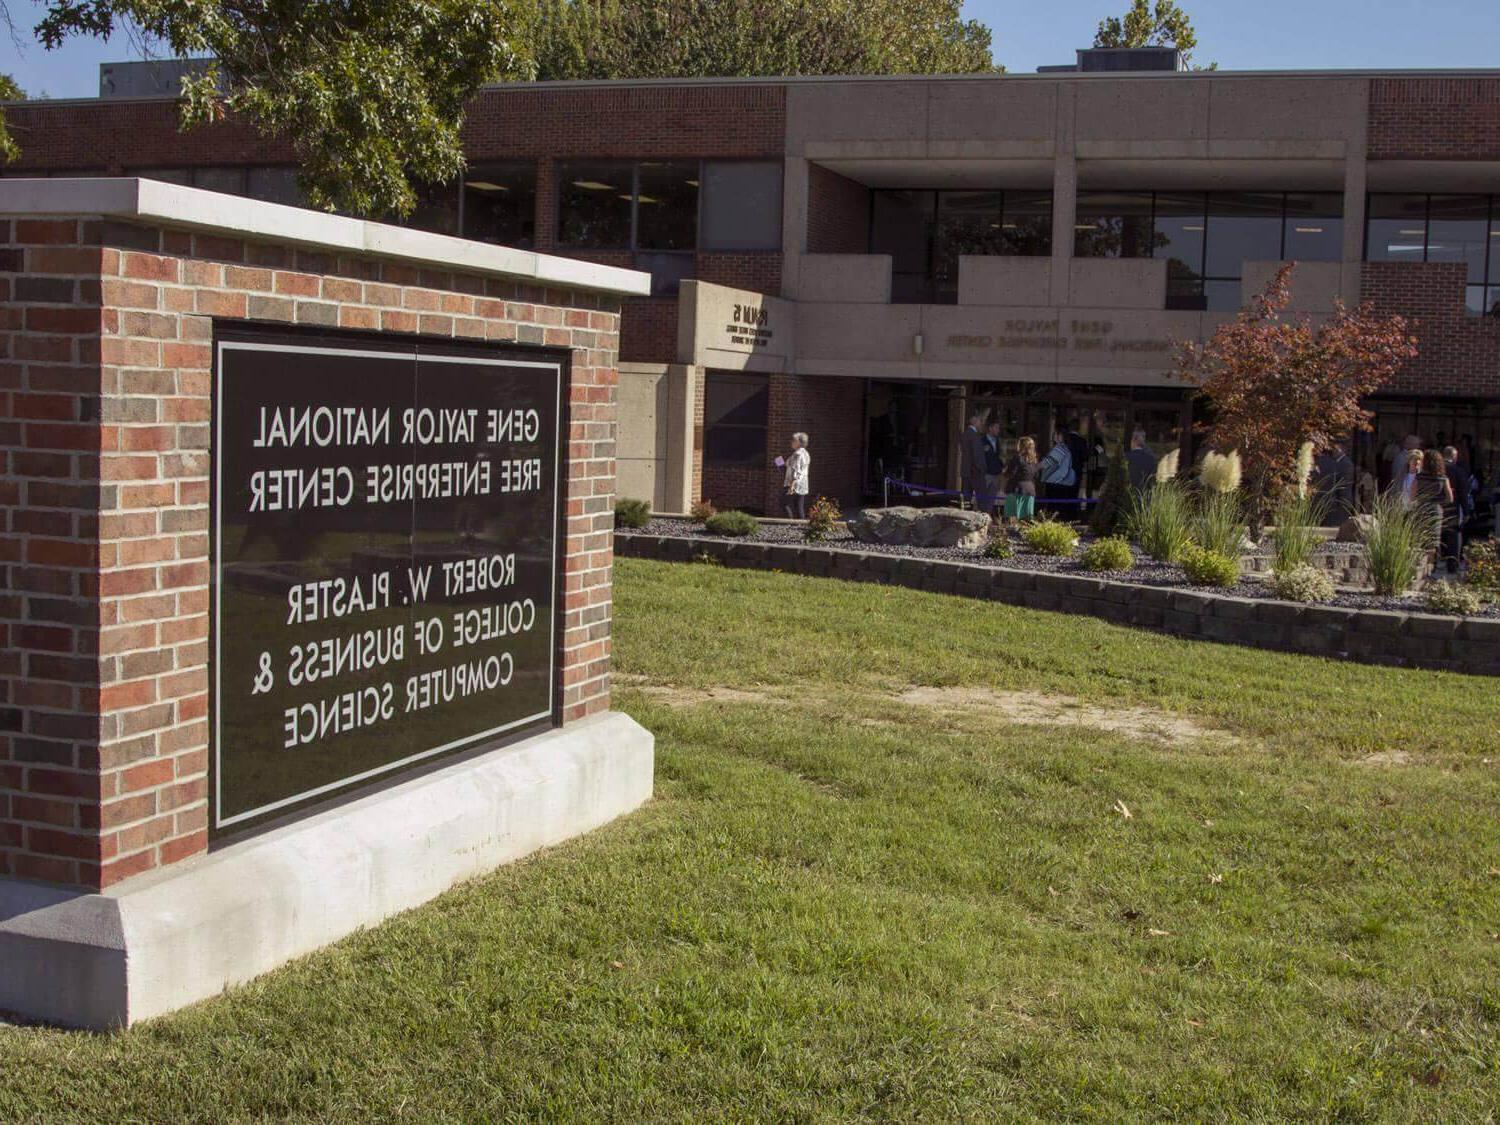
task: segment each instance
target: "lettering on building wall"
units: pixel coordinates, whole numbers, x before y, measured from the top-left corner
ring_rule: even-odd
[[[1004,321],[993,334],[950,334],[945,341],[948,348],[974,350],[1096,353],[1105,354],[1140,353],[1166,353],[1172,350],[1172,341],[1156,338],[1128,338],[1114,335],[1114,324],[1108,320],[1077,318],[1028,319],[1017,318]]]
[[[431,759],[553,721],[561,368],[557,360],[404,344],[331,343],[282,334],[259,333],[220,339],[216,348],[213,641],[213,829],[239,829],[299,809],[356,785],[399,774]]]
[[[769,346],[775,335],[770,323],[769,309],[763,305],[736,303],[733,307],[732,318],[724,327],[728,345],[755,348],[763,348]]]

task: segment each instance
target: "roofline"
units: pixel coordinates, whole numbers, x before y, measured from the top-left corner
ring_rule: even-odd
[[[544,90],[581,90],[596,89],[803,86],[831,84],[1015,81],[1042,82],[1173,81],[1212,81],[1218,79],[1326,79],[1331,80],[1367,78],[1500,78],[1500,68],[1414,68],[1406,69],[1332,68],[1313,70],[1248,70],[1128,71],[1024,73],[1000,72],[941,74],[756,76],[752,77],[696,77],[520,81],[492,83],[480,87],[480,92],[514,92]],[[0,103],[4,107],[65,106],[173,102],[180,99],[174,94],[107,97],[37,98]]]

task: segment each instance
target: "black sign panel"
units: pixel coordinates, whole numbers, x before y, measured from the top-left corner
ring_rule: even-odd
[[[552,724],[555,712],[563,362],[546,354],[287,333],[237,331],[216,340],[213,519],[212,692],[212,830],[216,835],[251,828],[362,786],[401,775],[439,758]]]

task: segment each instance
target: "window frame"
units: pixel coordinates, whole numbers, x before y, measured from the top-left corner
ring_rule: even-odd
[[[744,468],[764,467],[767,459],[770,430],[770,379],[768,374],[749,371],[709,369],[705,372],[705,412],[703,432],[703,465]],[[725,422],[710,422],[708,410],[711,386],[714,379],[755,385],[754,397],[764,397],[765,408],[764,421],[758,424]],[[759,457],[736,460],[711,457],[712,433],[723,430],[746,432],[758,431],[761,435]]]
[[[1377,197],[1401,196],[1422,198],[1423,204],[1421,264],[1429,263],[1432,241],[1432,202],[1434,197],[1454,196],[1483,197],[1486,201],[1486,215],[1484,221],[1486,240],[1483,254],[1484,274],[1480,283],[1470,282],[1466,272],[1464,280],[1464,306],[1466,315],[1472,317],[1500,317],[1500,279],[1493,267],[1500,250],[1492,241],[1500,231],[1500,212],[1496,209],[1500,194],[1480,192],[1416,192],[1381,191],[1366,193],[1362,261],[1390,262],[1399,260],[1388,258],[1372,259],[1370,255],[1371,217],[1371,201]],[[1481,309],[1476,313],[1469,303],[1469,293],[1476,289],[1480,291]]]

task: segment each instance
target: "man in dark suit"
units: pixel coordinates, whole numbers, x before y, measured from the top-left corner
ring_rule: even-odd
[[[1465,462],[1460,460],[1457,448],[1452,445],[1442,449],[1446,473],[1452,488],[1456,510],[1456,524],[1450,529],[1444,528],[1443,555],[1447,561],[1450,572],[1458,572],[1462,555],[1465,527],[1473,516],[1476,500],[1473,475]]]
[[[981,431],[982,416],[980,412],[975,411],[970,414],[967,427],[962,436],[960,450],[961,490],[965,497],[979,506],[981,502],[978,498],[985,493],[985,456],[983,435]]]

